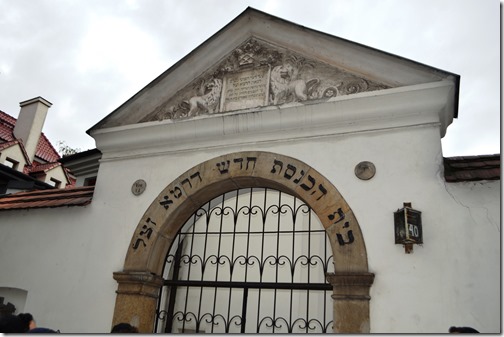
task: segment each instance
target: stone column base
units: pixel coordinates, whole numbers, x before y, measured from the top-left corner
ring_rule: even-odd
[[[159,276],[146,272],[114,272],[113,277],[118,282],[118,286],[113,320],[112,326],[122,322],[130,324],[137,327],[140,333],[152,333],[156,317],[155,313],[160,290],[164,280]]]
[[[365,272],[345,273],[337,273],[326,274],[328,282],[333,286],[333,313],[334,317],[333,330],[336,333],[370,333],[369,301],[370,299],[369,290],[374,280],[374,274]]]

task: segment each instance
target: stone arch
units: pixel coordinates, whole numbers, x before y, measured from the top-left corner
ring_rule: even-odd
[[[270,187],[293,195],[301,199],[309,205],[321,221],[330,240],[334,257],[335,273],[327,276],[328,281],[333,285],[334,313],[334,332],[356,332],[365,333],[370,331],[369,318],[369,290],[375,275],[368,272],[367,257],[364,241],[358,222],[349,206],[331,182],[307,164],[291,157],[268,152],[248,151],[227,154],[211,159],[193,167],[173,181],[156,197],[142,217],[134,233],[126,256],[123,271],[113,273],[118,285],[113,323],[128,322],[138,325],[141,332],[152,332],[158,295],[162,282],[164,259],[180,227],[203,204],[217,196],[235,189],[255,187]]]

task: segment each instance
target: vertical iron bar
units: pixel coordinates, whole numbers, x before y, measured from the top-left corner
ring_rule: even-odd
[[[278,207],[278,215],[277,213],[278,219],[277,223],[276,252],[276,257],[275,278],[275,282],[278,282],[279,264],[279,250],[280,240],[279,242],[280,234],[280,225],[281,196],[282,192],[279,192]],[[276,321],[276,311],[277,293],[277,289],[273,289],[274,294],[274,298],[273,317],[273,333],[275,333]]]
[[[312,215],[311,209],[308,215],[308,255],[307,253],[308,259],[308,269],[307,282],[310,283],[311,277],[310,279],[311,269],[311,218],[311,213]],[[309,310],[310,294],[310,290],[307,290],[306,312],[306,333],[308,333],[309,325]]]
[[[328,250],[327,244],[328,240],[327,235],[325,232],[321,235],[323,236],[324,246],[324,274],[325,275],[327,274],[329,266],[329,261],[327,258],[327,248]],[[328,291],[324,290],[324,308],[323,312],[324,320],[324,325],[323,323],[324,331],[322,332],[326,333],[327,315],[327,292]]]
[[[297,199],[298,198],[294,197],[293,208],[292,220],[293,224],[292,231],[292,252],[291,259],[293,264],[294,264],[296,260],[295,257],[295,230],[297,214],[296,203]],[[292,329],[293,327],[292,323],[293,307],[293,288],[292,290],[291,288],[290,293],[289,325]],[[294,277],[296,265],[292,266],[291,275],[291,283],[294,283]],[[293,214],[296,213],[296,216]]]
[[[234,211],[233,216],[233,228],[234,228],[233,232],[232,243],[230,263],[230,274],[229,279],[230,283],[233,280],[234,264],[235,263],[234,259],[235,243],[236,233],[236,229],[238,221],[238,218],[239,214],[237,213],[238,209],[239,194],[239,190],[236,190],[236,195],[235,199],[236,199]],[[227,291],[229,291],[227,316],[229,322],[231,315],[231,311],[233,288],[231,288]],[[228,332],[230,331],[225,331]]]
[[[252,206],[253,188],[250,188],[249,207],[248,221],[247,232],[246,254],[245,255],[246,260],[244,261],[246,262],[245,267],[245,280],[243,281],[247,282],[248,274],[248,260],[250,256],[249,257],[250,239],[250,231],[252,212]]]
[[[194,243],[195,239],[194,237],[195,235],[195,230],[197,218],[197,212],[195,212],[193,218],[192,231],[191,240],[190,251],[188,255],[189,260],[187,261],[189,262],[187,278],[189,280],[191,276],[190,274],[191,272],[192,260]],[[186,296],[183,315],[187,315],[187,304],[188,306],[189,289],[190,289],[187,285],[186,290]],[[184,319],[182,322],[182,332],[185,331],[185,317],[183,317]],[[172,323],[173,321],[173,316],[172,318]]]
[[[248,218],[246,238],[246,242],[245,265],[245,273],[244,282],[247,283],[248,279],[248,264],[250,255],[250,231],[252,212],[252,208],[253,188],[250,188],[249,204],[248,213]],[[244,291],[244,296],[242,306],[242,323],[241,332],[244,334],[246,326],[246,321],[247,313],[246,308],[247,306],[245,302],[248,302],[248,287]],[[258,309],[259,311],[259,306]]]
[[[248,300],[248,290],[249,290],[246,286],[244,289],[242,304],[242,313],[241,311],[242,319],[241,324],[242,324],[240,333],[245,333],[246,325],[247,304]]]
[[[261,255],[260,264],[262,267],[262,269],[260,269],[260,282],[262,282],[263,278],[264,264],[263,266],[264,260],[263,262],[264,256],[264,246],[265,226],[265,222],[266,216],[264,213],[267,208],[266,209],[267,201],[267,188],[265,188],[264,191],[264,199],[262,213],[262,218],[263,226],[261,236]],[[258,300],[257,321],[257,327],[256,332],[259,333],[260,314],[262,289],[259,289],[258,294]]]
[[[224,215],[224,207],[225,197],[226,193],[224,193],[222,198],[221,207],[221,211],[219,227],[218,242],[218,244],[216,256],[216,266],[215,281],[218,281],[219,269],[219,264],[221,248],[222,230]],[[217,298],[217,287],[214,287],[214,300],[212,312],[212,322],[211,333],[215,332],[214,331],[214,324],[216,306]]]
[[[211,203],[209,202],[208,202],[206,221],[206,230],[204,236],[204,244],[203,251],[201,277],[201,281],[203,281],[204,277],[204,271],[206,267],[206,255],[207,251],[208,235],[208,230],[211,219],[211,215],[210,210]],[[201,316],[201,306],[203,295],[203,286],[200,287],[200,292],[197,318],[196,327],[196,333],[199,333],[199,329],[200,327],[198,323],[199,320],[200,322]]]
[[[177,290],[177,286],[173,285],[170,288],[168,308],[166,316],[167,320],[164,332],[168,333],[172,332],[173,320],[173,316],[175,304]],[[180,241],[175,254],[174,260],[172,280],[179,280],[180,263],[182,252],[182,245]]]

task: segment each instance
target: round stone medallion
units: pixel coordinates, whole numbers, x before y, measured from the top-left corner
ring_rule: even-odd
[[[374,177],[376,170],[375,166],[372,162],[366,161],[362,161],[356,165],[354,172],[357,177],[362,180],[368,180]]]
[[[131,192],[135,195],[137,196],[141,194],[145,191],[146,187],[146,182],[142,179],[137,179],[133,184],[131,188]]]

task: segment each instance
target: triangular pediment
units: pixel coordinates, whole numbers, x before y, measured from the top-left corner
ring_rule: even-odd
[[[152,112],[143,118],[140,122],[158,120],[188,118],[206,114],[223,113],[240,110],[275,105],[281,105],[296,102],[312,101],[361,92],[385,89],[389,86],[365,78],[286,49],[255,38],[251,38],[234,50],[222,61],[206,71],[203,75],[194,80],[180,91],[170,97]]]
[[[458,80],[458,76],[336,37],[309,29],[253,9],[248,8],[229,24],[153,81],[129,100],[90,129],[89,133],[99,129],[156,121],[171,120],[175,122],[205,115],[222,114],[271,106],[284,107],[292,103],[311,104],[322,103],[335,97],[437,81],[449,78]]]

